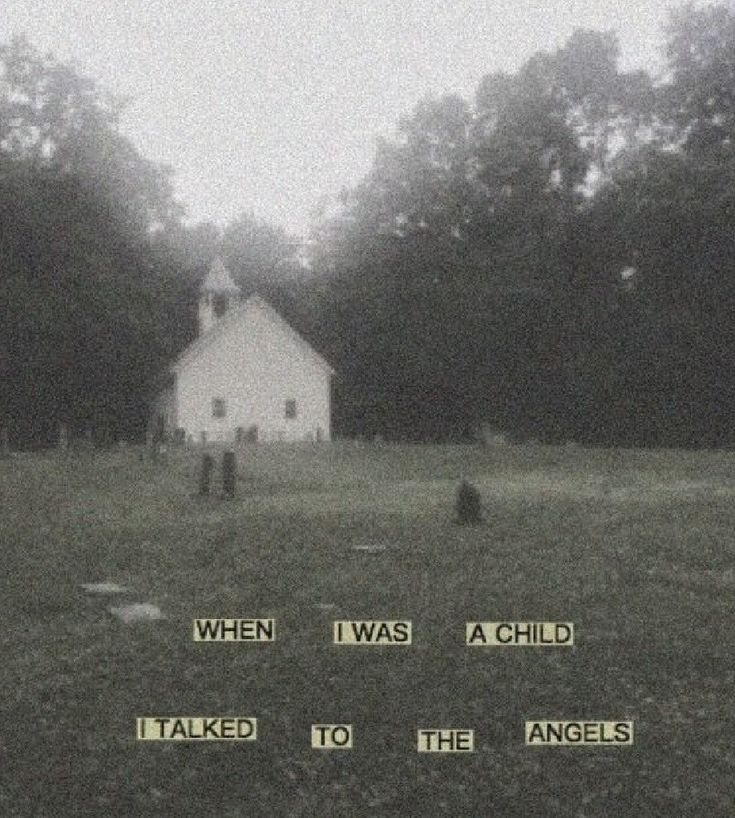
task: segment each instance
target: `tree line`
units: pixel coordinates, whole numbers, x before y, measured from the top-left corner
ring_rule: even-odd
[[[105,438],[141,435],[156,374],[193,338],[197,283],[214,254],[220,254],[245,292],[263,292],[335,366],[335,432],[420,440],[463,439],[486,425],[522,437],[635,445],[715,445],[732,443],[735,340],[735,17],[724,4],[699,8],[690,3],[671,14],[665,32],[666,73],[662,79],[619,70],[619,43],[613,34],[578,29],[559,50],[535,54],[516,72],[484,76],[471,101],[455,95],[423,99],[377,147],[371,171],[312,230],[307,271],[294,254],[293,237],[247,213],[225,225],[187,224],[173,193],[170,171],[145,159],[120,132],[122,105],[73,69],[18,38],[0,47],[0,241],[5,311],[0,327],[0,415],[20,445],[48,443],[59,420]]]

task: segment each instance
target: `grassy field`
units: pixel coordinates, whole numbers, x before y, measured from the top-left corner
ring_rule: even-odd
[[[0,463],[2,523],[2,721],[0,725],[0,815],[5,816],[570,816],[733,816],[735,797],[735,454],[631,451],[533,446],[340,446],[251,448],[240,453],[237,500],[195,499],[197,460],[184,452],[168,452],[165,462],[151,463],[132,448],[109,453],[17,455]],[[259,718],[259,739],[253,743],[136,742],[136,716],[245,714]],[[525,719],[633,719],[636,731],[634,747],[525,747]],[[465,648],[464,626],[468,620],[543,620],[575,622],[575,648]],[[332,619],[412,619],[415,643],[410,647],[338,647],[330,644]],[[193,617],[275,617],[279,636],[272,644],[200,644],[191,639]],[[112,580],[132,589],[126,599],[159,605],[167,619],[126,626],[107,612],[112,599],[88,595],[80,583]],[[476,747],[474,754],[418,754],[417,727],[473,727]],[[454,493],[462,476],[478,485],[489,513],[483,526],[459,527],[452,521]],[[310,724],[343,721],[355,725],[355,748],[347,753],[310,749]]]

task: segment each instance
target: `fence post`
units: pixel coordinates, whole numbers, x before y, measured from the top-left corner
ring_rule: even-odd
[[[222,476],[223,496],[231,500],[235,495],[236,469],[236,459],[234,451],[227,451],[223,453],[222,468]]]
[[[211,454],[205,453],[202,457],[199,481],[199,488],[198,490],[199,496],[205,496],[209,495],[210,489],[211,476],[214,464],[213,458]]]

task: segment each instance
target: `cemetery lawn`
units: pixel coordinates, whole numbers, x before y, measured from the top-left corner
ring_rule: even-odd
[[[0,816],[580,816],[727,816],[735,803],[735,454],[727,452],[632,451],[539,446],[335,446],[258,446],[238,451],[237,499],[195,498],[198,462],[194,454],[172,450],[156,464],[133,448],[104,453],[20,454],[0,462],[2,525],[2,721],[0,725]],[[142,742],[135,739],[136,716],[257,716],[257,742]],[[633,747],[526,747],[525,719],[634,720]],[[464,646],[466,621],[572,621],[576,630],[574,647],[472,648]],[[330,643],[334,619],[407,619],[413,622],[412,646],[337,647]],[[273,617],[278,637],[272,644],[193,642],[194,617]],[[416,731],[423,726],[475,729],[474,754],[417,754]],[[488,516],[482,526],[462,527],[452,522],[455,491],[464,476],[480,489]],[[310,749],[311,723],[352,723],[355,749],[329,752]],[[107,608],[127,601],[158,605],[165,620],[123,625]],[[94,596],[79,585],[110,580],[131,589],[127,595]]]

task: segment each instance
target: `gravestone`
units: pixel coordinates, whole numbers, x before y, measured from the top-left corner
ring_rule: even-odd
[[[482,522],[482,506],[480,494],[476,487],[464,479],[458,488],[455,507],[457,522],[462,525],[475,524]]]
[[[112,606],[108,608],[111,614],[126,624],[130,624],[138,622],[153,621],[163,619],[164,617],[160,609],[155,605],[148,603],[134,603],[129,605],[117,606]]]
[[[205,453],[202,457],[199,481],[199,485],[198,492],[199,496],[205,496],[209,495],[210,489],[211,477],[214,466],[214,460],[211,454]]]
[[[8,458],[10,455],[9,432],[7,427],[2,427],[0,430],[0,458]]]
[[[123,594],[128,593],[128,589],[113,582],[101,582],[97,583],[84,583],[80,586],[88,593],[93,594],[99,594],[103,595],[108,594]]]
[[[365,543],[360,543],[352,545],[351,547],[353,551],[361,551],[371,553],[385,551],[387,547],[386,543],[374,542],[367,542]]]
[[[236,467],[236,463],[235,452],[228,451],[223,453],[222,466],[222,478],[223,496],[230,499],[235,497]]]

